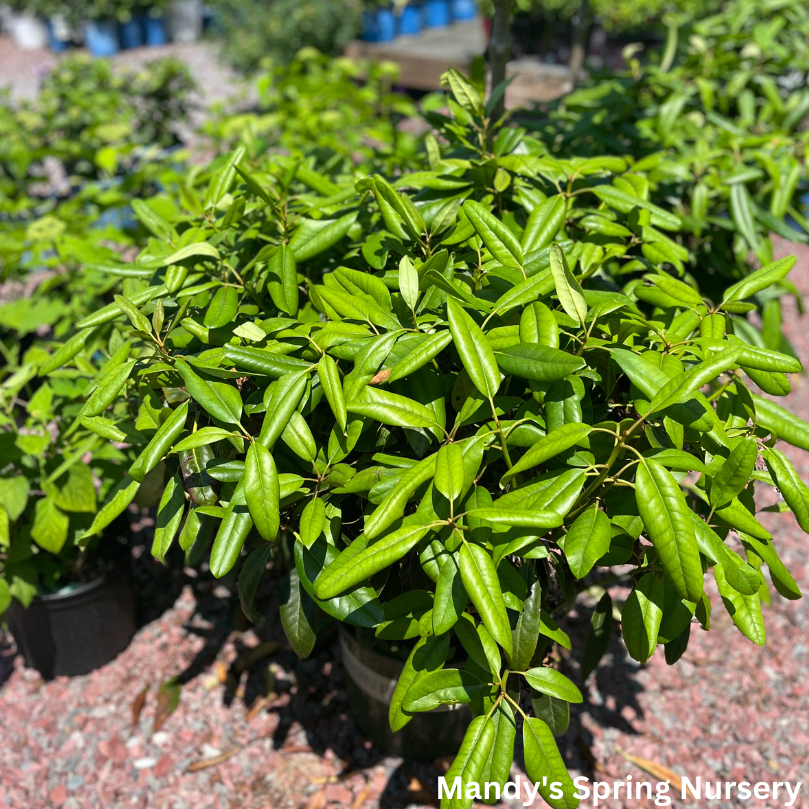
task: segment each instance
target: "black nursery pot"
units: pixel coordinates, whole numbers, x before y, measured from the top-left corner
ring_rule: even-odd
[[[390,728],[389,719],[390,700],[405,662],[371,650],[341,629],[340,640],[343,664],[346,672],[346,687],[353,718],[363,734],[389,756],[405,756],[428,761],[458,753],[472,715],[468,705],[444,706],[429,712],[416,714],[403,729],[394,733]]]
[[[28,666],[36,668],[45,679],[85,674],[108,663],[127,647],[136,630],[134,604],[130,577],[125,568],[119,567],[115,571],[67,592],[35,597],[27,609],[14,601],[6,614],[9,628]]]

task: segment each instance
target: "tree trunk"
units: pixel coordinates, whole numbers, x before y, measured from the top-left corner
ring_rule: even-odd
[[[492,93],[506,78],[506,68],[511,52],[510,20],[511,16],[511,0],[494,0],[494,14],[491,37],[489,44],[489,51],[491,71],[491,83]],[[505,111],[505,93],[500,96],[492,114],[495,120],[501,117]]]
[[[574,20],[573,37],[569,66],[571,83],[574,87],[579,81],[587,54],[592,23],[589,6],[589,0],[581,0],[580,7]]]

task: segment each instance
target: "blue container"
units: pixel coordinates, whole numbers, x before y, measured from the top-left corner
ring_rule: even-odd
[[[122,49],[126,49],[137,48],[143,46],[143,26],[141,16],[133,16],[129,21],[119,24],[119,37]]]
[[[477,6],[475,0],[451,0],[451,12],[453,20],[458,22],[465,21],[469,21],[475,19],[477,15]]]
[[[70,46],[70,40],[58,38],[56,29],[52,21],[49,18],[46,22],[46,27],[49,46],[52,52],[59,53],[65,52]]]
[[[424,17],[423,19],[425,28],[441,28],[449,26],[451,22],[451,17],[450,0],[424,0]]]
[[[168,37],[164,18],[160,17],[154,17],[148,14],[143,17],[143,40],[145,45],[150,46],[160,46],[168,43]]]
[[[362,39],[369,42],[375,42],[380,43],[389,42],[395,39],[396,33],[396,18],[391,8],[381,8],[374,11],[366,11],[363,15],[363,23],[364,27]]]
[[[120,48],[116,23],[112,20],[99,19],[84,22],[84,32],[86,44],[91,54],[96,57],[109,57],[119,52]]]
[[[398,35],[417,35],[422,29],[422,19],[423,9],[421,3],[413,4],[406,5],[398,17],[398,22],[397,31]]]

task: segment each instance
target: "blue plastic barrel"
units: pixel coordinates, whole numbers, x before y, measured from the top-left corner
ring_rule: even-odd
[[[70,45],[70,41],[57,36],[57,30],[52,21],[49,18],[46,22],[46,26],[49,48],[56,53],[61,53],[66,51]]]
[[[119,24],[119,37],[122,49],[126,49],[137,48],[143,46],[143,26],[141,16],[132,16],[130,20]]]
[[[458,22],[465,21],[469,21],[475,19],[477,15],[477,6],[475,0],[451,0],[451,12],[453,20]]]
[[[144,43],[148,46],[158,46],[167,44],[168,38],[164,17],[154,17],[148,14],[143,17],[143,37]]]
[[[424,13],[423,20],[425,28],[442,28],[450,25],[451,21],[451,15],[450,0],[424,0]]]
[[[396,19],[392,8],[380,8],[373,11],[366,11],[363,15],[363,21],[364,27],[362,38],[364,41],[381,43],[393,41],[396,35]]]
[[[398,17],[398,24],[397,29],[398,35],[417,35],[422,29],[422,22],[423,8],[421,3],[410,3],[403,9]]]
[[[114,20],[100,19],[85,21],[83,25],[86,45],[93,56],[100,57],[109,57],[119,52],[120,48],[117,26]]]

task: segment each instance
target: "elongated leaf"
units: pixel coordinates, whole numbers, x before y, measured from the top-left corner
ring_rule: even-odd
[[[437,454],[434,484],[437,490],[450,501],[454,501],[460,496],[464,482],[464,473],[463,452],[460,444],[454,443],[441,447]]]
[[[322,533],[326,523],[326,508],[322,498],[316,497],[309,502],[302,512],[300,522],[300,537],[301,541],[307,548],[311,548],[314,543]]]
[[[645,527],[647,535],[654,546],[666,571],[682,597],[693,602],[698,601],[703,591],[702,569],[690,511],[684,500],[683,495],[677,482],[665,468],[650,459],[638,465],[635,492],[638,511]]]
[[[254,525],[262,538],[268,541],[276,540],[280,523],[280,496],[278,476],[275,463],[268,449],[256,441],[251,444],[245,459],[244,488],[246,503]]]
[[[176,368],[183,378],[188,393],[208,412],[217,419],[226,423],[239,424],[242,410],[241,396],[235,387],[219,382],[208,382],[194,372],[185,360],[178,358],[176,362]]]
[[[358,553],[348,554],[357,542],[342,554],[351,556],[350,566],[339,559],[333,571],[328,567],[315,583],[315,595],[322,600],[332,598],[364,581],[375,573],[388,567],[409,552],[429,530],[428,526],[419,525],[403,527],[382,538],[372,545],[365,547]]]
[[[420,639],[410,654],[400,675],[391,698],[389,713],[389,720],[391,728],[394,732],[400,730],[412,720],[413,714],[404,712],[402,705],[409,689],[417,678],[421,678],[442,668],[449,651],[449,635],[443,634]]]
[[[565,676],[556,670],[548,667],[537,667],[528,670],[524,674],[525,678],[534,689],[543,693],[571,703],[583,703],[583,698],[578,688]]]
[[[626,602],[622,611],[622,631],[627,650],[632,657],[643,664],[654,654],[657,643],[658,634],[663,615],[664,597],[663,585],[653,573],[646,573],[636,585]]]
[[[717,565],[714,569],[717,585],[724,604],[735,626],[750,640],[758,646],[764,646],[766,639],[766,633],[759,594],[743,595],[727,584],[722,565]]]
[[[325,353],[319,361],[317,370],[320,381],[330,407],[341,429],[345,431],[347,420],[347,414],[346,405],[338,369],[336,364],[332,358]]]
[[[720,507],[732,501],[747,485],[753,472],[758,455],[758,448],[754,439],[742,439],[736,446],[722,465],[713,479],[710,492],[710,502],[715,507]]]
[[[525,379],[549,382],[563,379],[572,374],[577,370],[584,367],[585,363],[581,358],[557,349],[533,343],[521,343],[496,352],[496,362],[505,372]]]
[[[505,604],[496,571],[490,555],[482,548],[476,545],[464,543],[460,550],[459,562],[463,584],[484,624],[496,641],[501,645],[509,656],[512,652],[512,643],[511,630]]]
[[[575,796],[577,791],[560,755],[551,730],[545,722],[535,717],[529,717],[524,720],[523,729],[523,742],[527,777],[536,784],[543,799],[553,809],[574,809],[579,805],[579,801]],[[551,788],[552,783],[560,785],[562,797],[554,797],[558,793]]]
[[[500,375],[494,353],[489,346],[478,326],[458,303],[451,298],[446,301],[450,330],[457,350],[473,384],[485,396],[492,399],[500,386]]]
[[[142,481],[148,473],[154,469],[170,450],[185,427],[188,413],[188,403],[184,403],[171,414],[161,426],[130,468],[129,473],[132,478],[138,481]]]
[[[608,647],[612,628],[612,616],[613,606],[609,593],[604,593],[597,605],[591,617],[591,626],[583,649],[581,661],[581,677],[584,682],[596,668]]]
[[[580,579],[587,575],[598,560],[609,550],[611,538],[611,528],[609,517],[594,504],[581,514],[572,524],[565,538],[564,552],[573,574]]]
[[[155,531],[152,549],[152,555],[159,560],[163,560],[180,526],[185,506],[182,482],[178,475],[174,475],[169,480],[160,501],[155,526]]]
[[[522,238],[522,248],[525,255],[549,245],[564,222],[567,207],[567,203],[564,195],[560,194],[550,198],[536,206],[528,218]]]
[[[728,288],[725,293],[725,302],[742,300],[755,294],[782,280],[794,267],[797,259],[793,256],[789,256],[768,265],[754,272],[741,281]]]
[[[397,380],[408,376],[426,365],[453,341],[451,332],[445,330],[431,335],[404,357],[391,367],[388,381],[392,383]]]
[[[260,619],[261,615],[254,607],[255,596],[262,575],[265,569],[271,549],[269,545],[262,545],[251,553],[247,558],[240,572],[238,580],[238,590],[241,607],[243,612],[248,619],[255,623]]]
[[[228,286],[219,288],[213,297],[206,311],[203,322],[204,326],[211,329],[225,326],[231,323],[234,319],[237,312],[239,303],[237,290],[233,287]]]
[[[506,482],[516,475],[525,470],[539,465],[581,442],[590,432],[592,428],[588,425],[580,423],[569,423],[554,430],[534,444],[513,467],[506,472],[501,479],[501,484]]]
[[[313,626],[316,615],[316,605],[302,587],[296,568],[292,567],[288,575],[285,587],[288,591],[282,601],[279,610],[284,631],[295,653],[302,659],[308,657],[314,648],[316,638]],[[265,551],[269,552],[270,546],[264,546]]]
[[[469,703],[479,693],[489,687],[470,672],[456,669],[441,669],[436,671],[429,672],[418,678],[411,684],[402,701],[402,710],[412,713],[432,710],[442,704],[456,704]]]
[[[563,308],[568,315],[578,321],[584,328],[588,310],[583,291],[581,287],[569,268],[563,250],[557,245],[552,245],[550,251],[550,266],[559,300]]]
[[[522,270],[524,260],[522,249],[516,238],[506,226],[498,220],[480,203],[467,199],[462,208],[486,247],[495,259],[505,266],[517,270]]]
[[[787,504],[794,514],[799,525],[805,532],[809,533],[809,489],[803,482],[786,455],[775,449],[766,449],[764,453],[764,459],[773,479],[780,490]]]
[[[220,578],[226,574],[235,566],[248,535],[253,525],[251,517],[246,503],[244,480],[237,487],[229,503],[215,538],[210,557],[210,571],[216,578]]]

